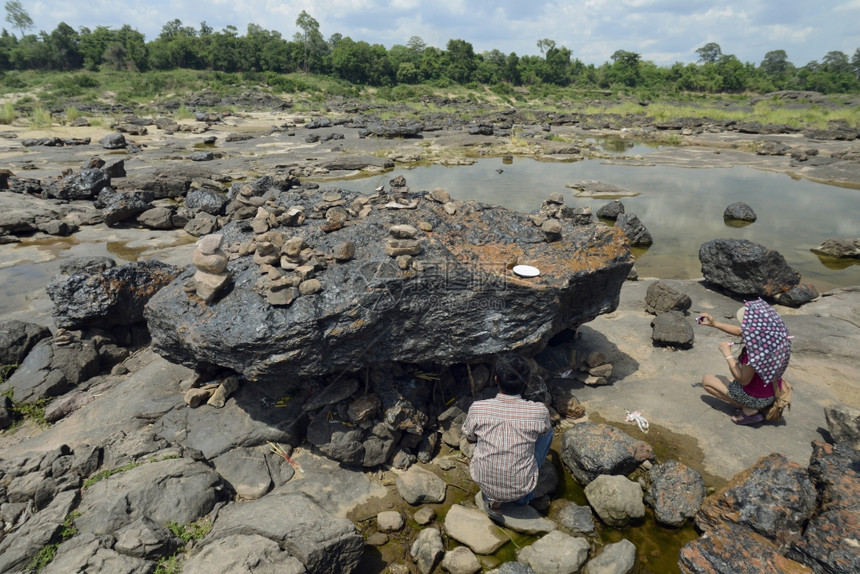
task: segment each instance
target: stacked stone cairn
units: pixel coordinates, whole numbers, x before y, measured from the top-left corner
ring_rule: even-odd
[[[196,248],[192,256],[192,261],[197,269],[192,280],[193,288],[197,295],[207,303],[212,303],[224,290],[230,283],[231,277],[227,269],[228,257],[221,247],[223,236],[219,234],[209,234],[198,240]]]
[[[553,193],[543,203],[538,213],[530,215],[531,221],[545,233],[547,243],[560,240],[562,236],[562,220],[570,221],[575,225],[586,225],[593,222],[592,211],[590,207],[580,207],[572,208],[565,205],[563,193]]]

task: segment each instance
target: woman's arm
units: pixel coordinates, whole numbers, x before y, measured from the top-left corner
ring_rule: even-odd
[[[700,324],[716,328],[730,335],[737,336],[741,336],[742,332],[740,326],[732,324],[719,322],[715,321],[709,313],[703,313],[699,316],[701,317]]]
[[[724,356],[727,362],[731,376],[743,386],[749,385],[755,375],[755,371],[751,366],[739,364],[732,354],[729,342],[723,341],[718,346],[719,350]]]

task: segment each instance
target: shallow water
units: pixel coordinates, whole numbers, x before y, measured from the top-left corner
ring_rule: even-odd
[[[480,159],[472,166],[445,167],[437,165],[395,170],[386,174],[340,183],[344,188],[367,193],[398,175],[404,176],[411,191],[421,191],[441,187],[457,200],[476,200],[526,212],[537,210],[550,193],[563,192],[568,206],[591,206],[594,212],[610,200],[578,197],[566,185],[586,180],[596,180],[638,193],[635,197],[620,197],[626,212],[636,214],[652,235],[655,243],[647,249],[635,249],[637,271],[641,277],[684,279],[702,277],[698,251],[702,243],[717,238],[747,239],[782,253],[789,265],[801,272],[803,283],[811,283],[823,292],[839,286],[860,285],[860,260],[842,260],[820,257],[809,250],[829,238],[855,238],[860,236],[860,191],[794,179],[786,175],[746,167],[690,169],[665,166],[632,166],[612,164],[602,160],[587,160],[572,162],[543,162],[521,157],[506,163],[500,158]],[[751,224],[735,228],[723,220],[725,206],[738,201],[746,202],[759,218]],[[646,146],[624,150],[626,155],[649,153]]]

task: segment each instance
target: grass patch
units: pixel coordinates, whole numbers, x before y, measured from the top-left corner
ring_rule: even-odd
[[[6,101],[0,109],[0,124],[10,124],[17,118],[17,114],[12,103]]]
[[[74,523],[75,519],[80,516],[80,512],[74,511],[67,515],[59,532],[59,540],[42,547],[39,552],[26,567],[27,572],[39,572],[52,562],[61,543],[71,538],[78,533]]]
[[[33,109],[29,124],[32,129],[51,129],[53,122],[51,112],[40,106]]]
[[[129,463],[123,466],[112,469],[101,471],[91,476],[85,480],[82,487],[84,491],[86,490],[96,483],[109,477],[135,468],[143,464],[144,463],[140,461]]]
[[[4,364],[0,366],[0,384],[5,383],[9,378],[17,369],[19,365],[17,364]],[[8,397],[11,399],[11,396]]]
[[[177,120],[186,120],[194,118],[194,113],[187,106],[181,105],[176,112],[176,116]]]
[[[73,123],[80,118],[81,114],[79,110],[75,107],[66,107],[64,111],[64,115],[66,123]]]
[[[186,549],[188,542],[199,540],[206,536],[212,530],[212,522],[202,519],[186,525],[180,523],[169,521],[166,526],[172,534],[182,541],[182,545],[170,556],[161,559],[158,563],[155,570],[155,574],[177,574],[182,571],[182,566],[179,561],[179,557]]]

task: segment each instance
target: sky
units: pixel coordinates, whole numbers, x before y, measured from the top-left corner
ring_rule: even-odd
[[[601,65],[618,49],[639,53],[642,59],[661,66],[698,61],[697,49],[712,41],[719,45],[723,54],[732,54],[742,61],[759,65],[768,51],[785,50],[789,61],[798,66],[821,60],[830,51],[843,51],[850,59],[860,46],[860,0],[357,0],[19,0],[35,24],[31,32],[52,31],[62,21],[76,29],[101,25],[117,29],[126,23],[143,34],[148,42],[158,36],[164,24],[176,18],[197,29],[203,21],[217,32],[232,24],[243,36],[249,23],[280,32],[288,40],[297,32],[296,19],[303,9],[318,21],[321,34],[327,39],[334,33],[390,48],[396,44],[406,45],[411,36],[419,36],[428,45],[444,49],[449,39],[462,39],[472,44],[476,53],[497,49],[506,54],[541,55],[536,43],[545,37],[572,50],[573,56],[587,64]],[[19,34],[5,20],[1,23],[10,33]]]

